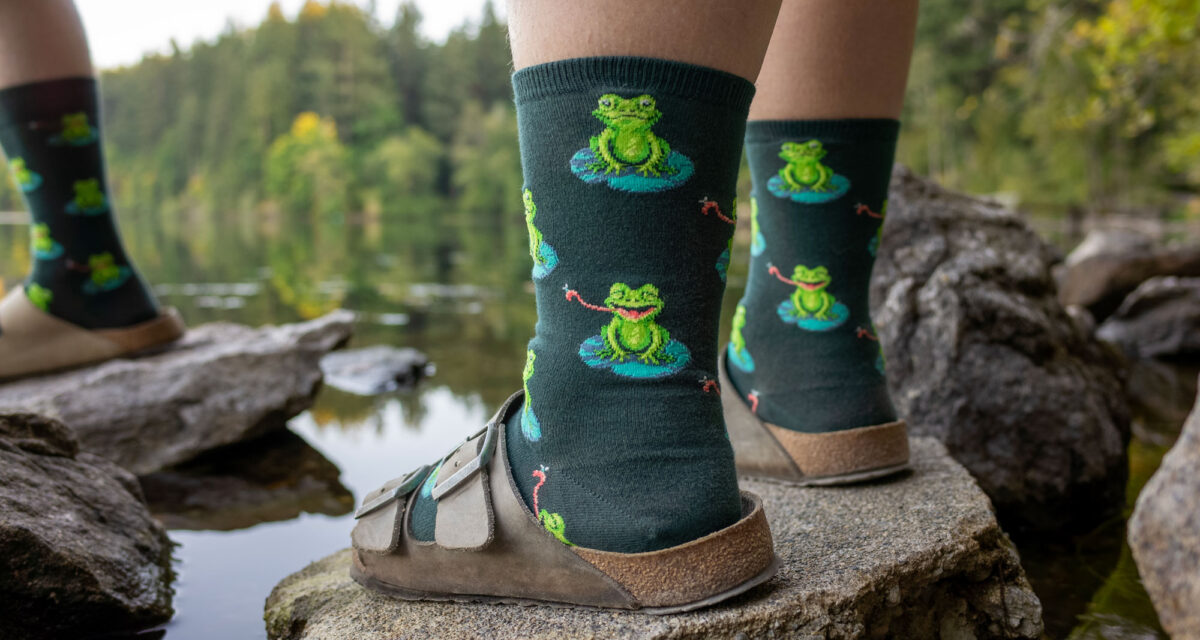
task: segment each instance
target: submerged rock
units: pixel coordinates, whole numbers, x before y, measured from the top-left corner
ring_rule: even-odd
[[[320,362],[327,384],[347,392],[367,396],[412,388],[421,379],[430,373],[432,367],[427,357],[415,349],[379,345],[370,347],[340,351],[326,355]]]
[[[1005,527],[1043,531],[1087,528],[1120,511],[1124,499],[1129,412],[1117,372],[1118,360],[1069,316],[1057,299],[1050,269],[1056,255],[1016,213],[967,196],[951,193],[900,168],[892,183],[886,227],[873,278],[873,313],[884,349],[889,385],[899,411],[915,434],[935,436],[973,473],[992,500]]]
[[[78,452],[79,445],[69,429],[57,421],[29,414],[0,414],[0,635],[7,640],[59,637],[79,638],[96,634],[144,628],[165,622],[172,616],[170,543],[162,526],[151,517],[133,475],[96,455]]]
[[[23,411],[55,416],[72,426],[84,450],[103,456],[137,474],[146,474],[188,460],[201,452],[283,428],[287,420],[309,407],[323,380],[318,361],[326,353],[344,344],[351,334],[353,313],[338,311],[306,323],[256,329],[228,323],[207,324],[190,330],[184,338],[158,354],[135,359],[119,359],[91,367],[0,385],[0,411]]]
[[[1200,358],[1200,278],[1156,277],[1144,282],[1126,298],[1118,309],[1097,329],[1097,337],[1120,346],[1131,356],[1141,358],[1170,357],[1181,358]]]
[[[914,472],[895,481],[847,488],[799,488],[773,483],[747,481],[744,487],[762,496],[782,565],[776,579],[726,603],[696,612],[662,617],[581,609],[411,602],[390,599],[364,589],[349,578],[350,551],[338,552],[281,581],[267,600],[264,617],[270,639],[366,640],[440,638],[563,638],[567,637],[700,638],[816,637],[827,638],[1038,638],[1042,632],[1041,605],[1024,578],[1016,551],[999,527],[986,497],[967,472],[947,455],[945,448],[930,438],[913,439]]]
[[[1200,276],[1200,247],[1158,248],[1142,240],[1122,235],[1122,239],[1089,237],[1066,259],[1066,267],[1060,280],[1059,300],[1064,304],[1075,304],[1087,307],[1098,320],[1102,320],[1117,310],[1123,300],[1143,282],[1157,276]]]
[[[1164,458],[1161,465],[1141,492],[1129,524],[1129,542],[1144,585],[1158,613],[1163,627],[1177,640],[1200,638],[1200,543],[1200,398],[1198,398],[1178,440]]]
[[[354,499],[349,490],[340,483],[340,470],[302,438],[289,430],[283,429],[252,440],[214,449],[180,465],[140,477],[139,481],[154,516],[170,529],[205,530],[232,530],[250,527],[258,524],[292,519],[303,513],[316,513],[333,516],[345,515],[353,509]]]

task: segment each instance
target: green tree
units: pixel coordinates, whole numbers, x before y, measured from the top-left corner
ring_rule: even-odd
[[[305,112],[297,116],[290,131],[277,139],[268,150],[265,172],[267,194],[273,198],[288,212],[316,214],[322,216],[344,213],[348,203],[349,180],[346,151],[338,139],[336,124],[329,118],[322,118],[313,112]]]

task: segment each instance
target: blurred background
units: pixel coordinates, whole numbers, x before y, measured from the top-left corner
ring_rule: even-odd
[[[165,302],[180,308],[192,326],[219,319],[253,325],[309,319],[343,306],[360,314],[355,346],[394,344],[419,348],[437,364],[437,374],[415,391],[369,398],[328,389],[291,427],[304,439],[229,455],[241,464],[289,446],[309,463],[282,462],[315,488],[300,506],[254,516],[200,513],[172,524],[180,572],[176,619],[165,630],[170,639],[262,638],[261,601],[280,578],[348,543],[351,497],[442,453],[515,389],[535,320],[503,12],[489,1],[357,2],[210,0],[204,3],[80,0],[102,81],[105,128],[113,194],[130,251]],[[898,161],[946,185],[1021,207],[1044,237],[1066,252],[1092,227],[1114,225],[1137,228],[1164,242],[1194,240],[1200,212],[1200,4],[1195,0],[923,0]],[[1164,638],[1123,544],[1123,520],[1066,543],[1021,545],[1025,565],[1045,606],[1050,638]],[[28,231],[19,192],[9,178],[0,179],[0,287],[19,284],[29,261]],[[1132,444],[1130,495],[1135,497],[1174,436]],[[749,229],[741,225],[730,273],[726,320],[745,280]],[[738,201],[748,203],[749,175],[743,170]],[[1177,378],[1194,393],[1194,369]],[[303,483],[284,474],[282,485]]]

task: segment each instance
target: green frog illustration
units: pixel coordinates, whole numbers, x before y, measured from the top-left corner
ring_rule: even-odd
[[[525,211],[525,217],[529,234],[529,250],[532,258],[536,264],[545,264],[545,259],[541,254],[540,248],[543,242],[543,238],[541,233],[534,224],[537,208],[533,200],[533,195],[530,189],[523,190],[523,199]]]
[[[800,318],[814,317],[822,322],[836,319],[835,315],[831,313],[837,301],[826,289],[832,280],[826,267],[820,266],[811,269],[803,265],[796,266],[791,279],[783,277],[774,265],[768,267],[770,272],[782,281],[797,286],[790,298],[794,306],[793,314]]]
[[[31,227],[32,246],[35,252],[46,254],[50,253],[54,251],[54,244],[49,227],[45,224],[36,224]]]
[[[565,530],[566,526],[563,517],[557,513],[551,513],[544,509],[539,512],[539,519],[545,529],[561,542],[569,546],[575,546],[565,536]]]
[[[26,293],[31,303],[38,308],[45,312],[48,312],[49,306],[53,299],[53,294],[50,290],[35,283],[31,283],[26,289]]]
[[[527,358],[523,372],[524,402],[523,412],[527,414],[531,411],[531,396],[528,384],[534,373],[534,365],[536,358],[536,353],[531,349],[527,349]]]
[[[92,128],[85,112],[76,112],[78,113],[67,114],[62,117],[62,123],[63,129],[61,135],[63,139],[69,142],[78,142],[90,139],[93,134]]]
[[[828,153],[820,141],[813,139],[802,143],[788,142],[782,145],[779,157],[787,161],[787,165],[779,171],[779,175],[786,187],[793,192],[803,190],[821,192],[833,190],[834,171],[819,161]]]
[[[73,186],[75,194],[74,201],[78,208],[85,211],[100,209],[105,206],[105,195],[100,191],[99,182],[95,177],[88,179],[75,181]]]
[[[10,160],[10,165],[14,174],[17,184],[23,187],[31,185],[34,181],[33,172],[27,168],[25,160],[19,157],[15,157]]]
[[[613,319],[603,332],[605,345],[597,354],[602,357],[621,360],[634,353],[641,362],[658,365],[670,362],[673,358],[664,351],[670,340],[669,332],[654,321],[665,306],[655,286],[648,283],[635,290],[623,283],[614,283],[604,304],[613,314]]]
[[[91,273],[91,279],[94,284],[102,288],[120,279],[121,276],[120,267],[115,264],[114,256],[109,252],[89,256],[89,266]]]
[[[746,306],[739,304],[732,319],[732,326],[730,334],[730,343],[735,351],[739,354],[744,353],[746,347],[744,337],[742,331],[746,323]]]
[[[671,151],[668,143],[654,134],[650,129],[662,116],[653,97],[646,94],[626,99],[614,94],[605,94],[599,99],[598,107],[591,113],[607,126],[601,134],[590,138],[590,148],[596,160],[587,167],[592,170],[607,173],[619,173],[627,166],[637,165],[636,174],[658,177],[665,173],[669,175],[676,172],[666,163]]]

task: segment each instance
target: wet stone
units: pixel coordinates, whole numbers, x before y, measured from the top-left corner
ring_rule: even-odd
[[[286,421],[309,407],[322,382],[319,358],[348,341],[352,331],[353,313],[340,310],[306,323],[256,329],[229,323],[212,323],[191,329],[183,339],[157,353],[139,358],[114,360],[95,366],[0,385],[0,412],[28,412],[54,416],[71,425],[83,450],[102,456],[137,474],[147,474],[186,461],[205,451],[284,428]]]
[[[379,345],[370,347],[340,351],[328,354],[320,362],[328,385],[353,394],[368,396],[413,388],[421,379],[432,373],[433,366],[425,355],[415,349]]]
[[[779,574],[766,584],[728,602],[696,612],[662,617],[634,613],[540,607],[409,602],[390,599],[362,588],[349,578],[350,551],[342,550],[284,579],[268,598],[264,616],[271,640],[363,640],[443,638],[522,638],[609,637],[638,638],[887,637],[1038,638],[1042,632],[1041,605],[1027,583],[1016,552],[999,527],[986,497],[963,467],[951,459],[943,446],[929,437],[912,440],[914,472],[897,480],[846,488],[801,488],[745,480],[743,487],[762,496],[782,565]]]

